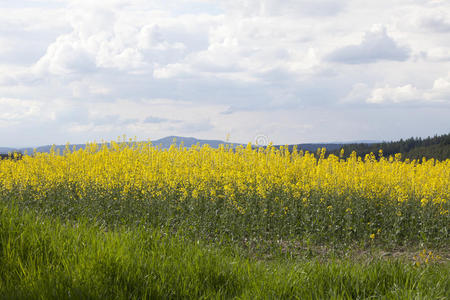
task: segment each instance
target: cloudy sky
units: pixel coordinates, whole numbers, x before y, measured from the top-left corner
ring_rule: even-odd
[[[450,132],[450,0],[380,0],[376,1],[336,0],[122,0],[97,1],[87,0],[0,0],[0,146],[31,146],[117,139],[119,135],[135,136],[140,140],[155,139],[170,135],[193,136],[200,138],[226,139],[227,135],[233,142],[249,142],[262,133],[276,143],[323,142],[361,140],[389,140],[414,136],[426,136]]]

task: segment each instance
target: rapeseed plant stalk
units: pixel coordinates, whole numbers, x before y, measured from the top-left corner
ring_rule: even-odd
[[[13,198],[18,202],[45,206],[47,202],[58,203],[69,211],[74,204],[83,202],[86,207],[100,199],[105,199],[103,206],[115,211],[128,209],[143,210],[155,223],[169,218],[190,220],[192,226],[203,226],[207,233],[230,232],[238,236],[312,236],[320,240],[337,239],[377,241],[382,240],[411,241],[419,239],[427,241],[448,241],[449,224],[450,160],[442,161],[431,159],[401,161],[400,155],[384,158],[381,151],[377,157],[373,154],[360,158],[354,153],[347,159],[331,155],[325,158],[325,149],[319,149],[317,154],[295,150],[290,151],[285,147],[254,148],[250,145],[233,148],[224,145],[215,150],[207,145],[188,148],[172,146],[165,151],[147,142],[141,143],[129,141],[99,145],[91,142],[84,150],[66,147],[61,156],[53,150],[49,153],[36,153],[16,161],[6,160],[0,161],[0,194],[3,200]],[[140,203],[139,209],[131,203]]]

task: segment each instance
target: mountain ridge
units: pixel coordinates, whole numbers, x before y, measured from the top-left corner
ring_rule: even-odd
[[[299,150],[315,152],[320,148],[327,148],[327,154],[339,155],[342,148],[344,151],[344,157],[348,157],[355,150],[358,156],[364,157],[366,154],[373,153],[377,154],[381,148],[385,156],[393,155],[397,153],[402,153],[402,158],[417,159],[421,159],[422,157],[433,158],[440,160],[450,158],[450,134],[443,135],[425,138],[415,138],[401,139],[397,141],[376,143],[370,142],[354,143],[356,142],[344,143],[308,143],[287,145],[290,151],[295,147]],[[166,149],[174,144],[177,146],[183,145],[188,148],[198,144],[202,146],[206,144],[213,148],[217,148],[223,144],[235,147],[243,144],[226,142],[219,140],[203,140],[192,137],[169,136],[152,141],[152,145]],[[53,145],[47,145],[38,147],[34,149],[30,147],[26,148],[16,148],[0,147],[0,153],[2,157],[7,157],[8,153],[17,152],[24,153],[25,151],[30,154],[34,152],[49,152]],[[82,149],[85,148],[86,144],[69,144],[70,148]],[[62,153],[67,145],[55,145],[56,150]],[[273,145],[278,148],[283,145]]]
[[[189,148],[199,143],[201,147],[206,144],[213,148],[218,148],[221,144],[234,146],[245,145],[240,143],[234,143],[213,139],[198,139],[194,137],[168,136],[150,142],[156,146],[161,146],[161,148],[166,149],[170,147],[175,141],[175,145],[179,146],[182,142],[185,147]],[[31,147],[14,148],[12,147],[0,147],[0,154],[6,154],[14,152],[27,153],[32,154],[36,149],[36,152],[49,152],[53,145],[46,145],[42,146],[39,146],[35,148]],[[339,143],[307,143],[297,144],[298,147],[308,151],[315,151],[319,148],[325,147],[330,150],[337,149],[348,143],[345,142]],[[84,149],[87,144],[69,144],[71,149],[75,146],[78,149]],[[55,145],[55,150],[63,151],[66,147],[66,145]],[[281,145],[275,145],[276,147]]]
[[[179,146],[182,142],[185,147],[191,147],[199,143],[201,147],[206,144],[207,144],[214,148],[218,148],[218,146],[222,144],[229,145],[241,145],[237,143],[232,143],[219,140],[199,139],[192,137],[169,136],[162,138],[150,142],[156,146],[161,146],[161,148],[165,149],[169,148],[172,144]],[[14,148],[12,147],[0,147],[0,154],[6,154],[14,152],[26,153],[33,153],[36,149],[36,152],[50,152],[51,147],[55,146],[55,150],[63,151],[66,147],[66,145],[45,145],[43,146],[39,146],[35,148],[31,147]],[[71,150],[75,145],[76,149],[84,149],[87,144],[69,144]],[[104,143],[96,143],[100,145]]]
[[[150,142],[155,146],[159,146],[164,149],[169,148],[175,141],[175,145],[178,146],[182,143],[186,147],[190,148],[194,145],[198,144],[202,146],[206,144],[213,148],[218,148],[220,144],[237,146],[246,144],[228,142],[215,139],[198,139],[194,137],[168,136]],[[313,143],[289,144],[290,148],[296,145],[300,149],[313,152],[320,148],[324,147],[330,151],[338,149],[348,144],[360,143],[369,144],[375,143],[378,141],[364,140],[357,140],[359,141],[343,142]],[[32,154],[34,151],[39,152],[49,152],[53,145],[45,145],[32,148],[34,147],[28,147],[17,148],[11,147],[0,147],[0,154],[6,154],[14,152],[27,153]],[[74,146],[78,149],[84,149],[87,144],[69,144],[71,150]],[[56,150],[63,151],[66,147],[66,145],[54,145]],[[276,148],[282,145],[274,145]]]

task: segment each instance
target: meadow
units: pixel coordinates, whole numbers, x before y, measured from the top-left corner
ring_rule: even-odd
[[[109,147],[90,143],[85,150],[67,149],[62,153],[38,153],[0,162],[0,199],[1,207],[0,250],[0,294],[7,298],[88,298],[92,299],[117,298],[278,298],[318,299],[391,298],[446,299],[450,297],[450,221],[449,208],[450,160],[440,161],[432,159],[402,160],[399,155],[386,157],[381,152],[360,158],[354,152],[350,157],[326,155],[325,149],[313,153],[270,147],[264,148],[223,146],[216,150],[207,146],[186,148],[173,146],[166,151],[145,142],[111,142]]]

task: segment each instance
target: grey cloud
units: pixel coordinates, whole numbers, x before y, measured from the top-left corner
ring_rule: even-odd
[[[437,16],[425,18],[421,22],[423,26],[435,32],[443,33],[447,33],[450,32],[450,23],[449,18],[443,15],[438,15],[440,16]]]
[[[256,76],[257,80],[250,82],[246,82],[230,79],[217,78],[213,76],[206,78],[200,75],[192,74],[186,78],[155,79],[142,75],[132,75],[124,73],[102,73],[101,80],[107,81],[111,90],[110,94],[119,99],[142,99],[146,98],[177,99],[199,104],[210,104],[225,105],[229,107],[228,113],[240,111],[257,111],[288,108],[297,108],[303,106],[319,106],[325,103],[329,103],[336,99],[336,92],[340,92],[342,81],[336,82],[336,78],[332,76],[312,76],[300,82],[293,80],[293,74],[282,69],[276,69]],[[173,122],[177,120],[164,119],[160,116],[148,116],[147,120],[143,119],[143,123],[152,123]]]
[[[351,45],[336,49],[325,57],[327,61],[349,64],[356,64],[373,63],[381,60],[404,61],[409,59],[410,49],[404,46],[400,46],[390,37],[388,35],[384,27],[379,30],[368,32],[365,35],[362,42],[358,45]]]
[[[165,118],[162,118],[151,116],[148,117],[143,120],[144,123],[161,123],[169,121],[169,120]]]
[[[139,122],[140,121],[136,118],[127,118],[129,119],[125,119],[120,121],[120,125],[126,125],[135,124]]]
[[[143,123],[154,124],[168,123],[172,124],[183,123],[184,121],[176,119],[160,118],[161,117],[149,116],[143,120]]]

